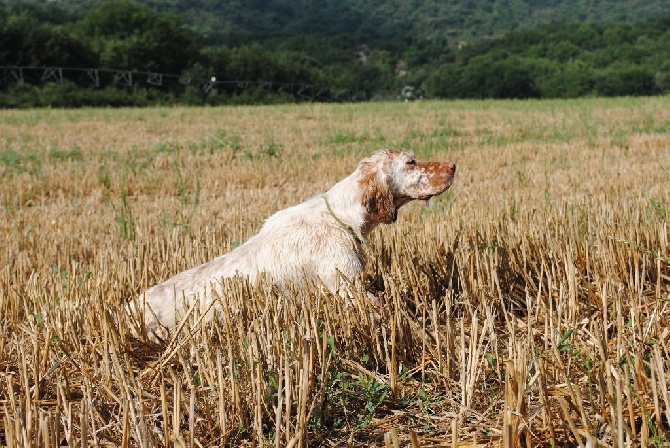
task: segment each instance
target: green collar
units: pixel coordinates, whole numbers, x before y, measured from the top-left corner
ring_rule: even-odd
[[[361,239],[351,226],[347,225],[343,221],[339,219],[332,209],[325,195],[324,194],[323,199],[326,204],[328,212],[332,215],[335,220],[341,227],[349,232],[353,236],[357,243],[361,244],[362,243]]]

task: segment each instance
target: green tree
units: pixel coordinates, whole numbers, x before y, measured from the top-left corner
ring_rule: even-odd
[[[76,27],[75,31],[81,39],[90,41],[92,49],[100,55],[101,66],[110,68],[152,71],[178,74],[199,57],[195,36],[184,26],[176,15],[156,12],[146,6],[137,4],[129,0],[111,0],[90,11]]]
[[[604,71],[597,77],[594,88],[597,94],[605,96],[631,96],[654,95],[660,93],[655,80],[654,74],[641,67],[632,65],[620,64],[611,67]]]
[[[84,44],[72,37],[61,28],[39,21],[25,13],[11,14],[0,23],[0,65],[25,65],[46,66],[53,65],[77,67],[84,66],[89,66],[96,63],[96,57]]]
[[[571,60],[564,63],[548,60],[542,61],[537,61],[534,72],[534,77],[541,97],[546,98],[573,98],[592,95],[596,76],[595,71],[589,66],[582,61],[576,60]]]

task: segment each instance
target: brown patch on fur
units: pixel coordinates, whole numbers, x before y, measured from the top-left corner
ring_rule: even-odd
[[[397,218],[397,211],[394,205],[394,198],[386,182],[380,179],[378,173],[374,172],[367,172],[359,182],[363,192],[362,199],[362,204],[373,218],[378,222],[388,224],[395,222]]]
[[[455,165],[450,162],[419,162],[417,166],[420,169],[426,174],[429,180],[429,186],[430,190],[436,192],[439,194],[447,189],[451,184],[455,171]]]

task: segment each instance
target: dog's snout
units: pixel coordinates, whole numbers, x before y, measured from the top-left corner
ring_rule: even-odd
[[[447,168],[447,170],[451,172],[452,174],[455,173],[456,169],[456,164],[452,162],[445,162],[445,164]]]

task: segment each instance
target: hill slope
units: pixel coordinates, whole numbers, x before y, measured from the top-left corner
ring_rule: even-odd
[[[177,13],[212,44],[238,43],[270,37],[305,34],[352,34],[371,39],[383,39],[407,37],[430,40],[433,44],[457,46],[460,42],[482,37],[497,36],[512,30],[547,24],[574,22],[633,22],[668,13],[668,0],[442,0],[234,0],[223,2],[211,0],[141,0],[156,10]],[[59,0],[74,11],[83,12],[100,4],[102,0]]]
[[[315,3],[303,1],[304,9],[299,12],[288,4],[285,11],[278,11],[279,2],[256,2],[257,21],[248,7],[235,9],[237,16],[211,13],[206,19],[231,21],[232,25],[210,34],[204,25],[185,26],[179,15],[127,0],[107,1],[87,10],[93,4],[23,2],[10,5],[0,0],[0,95],[6,92],[7,106],[45,105],[124,104],[129,99],[121,88],[133,86],[139,103],[173,101],[203,104],[266,102],[292,100],[352,101],[403,96],[441,98],[563,98],[586,96],[656,95],[670,92],[670,17],[658,17],[631,23],[580,23],[552,24],[510,31],[499,36],[491,29],[481,38],[448,37],[448,29],[432,35],[428,26],[416,31],[409,17],[410,10],[425,21],[428,15],[418,13],[434,3],[425,2],[403,3],[405,14],[388,12],[387,28],[369,26],[394,2],[378,3],[364,16],[354,2],[326,3],[317,24]],[[76,100],[61,77],[36,67],[69,67],[67,81],[78,86],[112,86],[108,92],[91,92],[106,98]],[[81,67],[139,72],[133,81],[122,82],[109,72],[92,82]],[[166,74],[166,82],[146,79],[146,90],[139,84],[147,72]],[[48,94],[25,87],[25,83],[45,87]],[[187,88],[180,78],[198,80]],[[245,21],[254,25],[241,34]],[[159,5],[177,9],[178,3]],[[433,24],[436,28],[440,17],[436,12]],[[16,65],[33,72],[17,72]],[[211,85],[212,76],[218,80],[216,87]],[[348,11],[353,13],[338,21]]]

